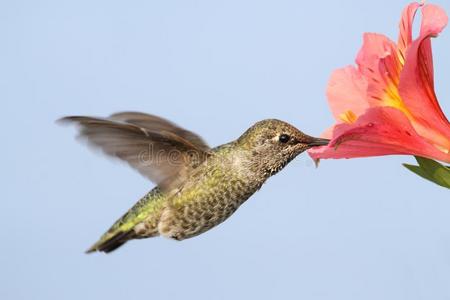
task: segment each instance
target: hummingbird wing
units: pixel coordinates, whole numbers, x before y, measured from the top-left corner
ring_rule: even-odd
[[[102,150],[105,154],[122,160],[158,185],[164,191],[169,191],[179,186],[197,166],[201,164],[211,154],[210,149],[204,141],[197,135],[159,117],[141,113],[125,112],[116,114],[108,118],[100,118],[80,116],[71,116],[60,119],[61,123],[75,123],[80,127],[79,138],[86,141],[90,146]]]
[[[179,136],[193,144],[195,147],[200,149],[206,152],[210,152],[210,148],[204,140],[198,135],[190,131],[186,130],[167,120],[163,118],[153,115],[137,112],[120,112],[122,113],[117,113],[110,116],[109,119],[122,122],[130,123],[149,130],[152,131],[162,131],[171,132]]]

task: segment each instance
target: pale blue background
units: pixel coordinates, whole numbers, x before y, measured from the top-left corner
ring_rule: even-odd
[[[333,122],[324,95],[327,79],[333,69],[353,62],[364,31],[383,32],[396,39],[398,19],[406,1],[147,1],[4,1],[0,2],[0,21],[1,177],[2,198],[0,202],[0,299],[377,299],[450,299],[450,199],[448,191],[424,181],[403,169],[400,163],[414,161],[409,157],[389,157],[352,160],[324,161],[317,170],[305,154],[271,180],[227,222],[203,235],[181,243],[159,238],[131,243],[112,255],[86,255],[82,252],[118,217],[153,186],[133,170],[91,152],[74,140],[75,129],[56,126],[53,120],[68,114],[106,115],[123,110],[138,110],[164,116],[202,135],[213,146],[235,139],[256,120],[273,117],[289,121],[308,133],[317,135]],[[450,115],[450,35],[448,31],[434,41],[437,92],[446,113]],[[450,2],[441,0],[440,4],[450,11]]]

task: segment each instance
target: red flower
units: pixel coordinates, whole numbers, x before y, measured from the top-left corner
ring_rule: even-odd
[[[450,124],[439,106],[434,90],[434,86],[431,38],[437,36],[447,24],[448,18],[442,8],[429,4],[411,3],[403,12],[400,24],[400,34],[397,44],[381,34],[368,33],[364,34],[364,42],[356,60],[357,67],[351,66],[336,70],[332,75],[327,88],[327,95],[330,107],[337,121],[336,125],[329,129],[323,136],[331,139],[330,145],[311,149],[309,153],[314,159],[337,158],[348,158],[400,154],[415,155],[450,162]],[[419,37],[413,41],[412,34],[412,24],[418,8],[422,10],[422,20]]]

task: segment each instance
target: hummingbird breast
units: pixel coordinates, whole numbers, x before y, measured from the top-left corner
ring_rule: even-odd
[[[233,154],[233,160],[229,160],[230,155],[226,155],[227,151],[222,150],[212,159],[203,165],[201,169],[193,177],[172,199],[163,211],[158,226],[158,230],[161,235],[172,238],[177,240],[181,240],[196,236],[210,229],[223,222],[235,212],[239,207],[244,202],[261,187],[263,181],[255,180],[255,177],[245,169],[245,164]]]

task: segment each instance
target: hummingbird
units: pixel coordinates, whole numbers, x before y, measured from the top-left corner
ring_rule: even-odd
[[[120,112],[104,118],[81,116],[70,116],[62,118],[59,122],[78,125],[80,139],[86,141],[88,145],[100,150],[105,154],[125,162],[157,185],[142,198],[118,220],[112,226],[86,253],[99,252],[110,253],[131,240],[161,236],[180,241],[197,236],[222,223],[228,218],[272,176],[281,170],[298,155],[312,147],[327,145],[330,140],[308,136],[288,123],[275,119],[269,119],[257,122],[234,141],[212,148],[198,135],[158,116],[136,112]]]

